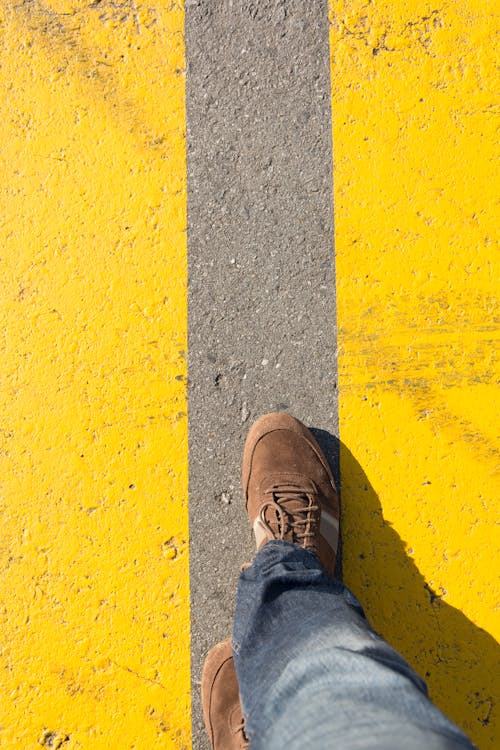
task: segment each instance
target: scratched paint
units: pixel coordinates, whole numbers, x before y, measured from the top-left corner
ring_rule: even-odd
[[[88,2],[57,0],[1,4],[1,128],[0,247],[2,288],[0,310],[2,364],[0,446],[1,660],[0,747],[103,748],[186,747],[190,746],[186,374],[186,212],[183,11],[179,3]]]
[[[498,615],[495,567],[499,538],[494,523],[498,487],[497,416],[498,412],[498,312],[494,263],[498,255],[498,172],[496,168],[495,35],[500,20],[492,2],[457,0],[443,2],[330,0],[335,226],[339,348],[339,394],[345,579],[360,596],[376,627],[402,652],[429,684],[431,696],[482,748],[499,747],[498,695],[499,689]]]

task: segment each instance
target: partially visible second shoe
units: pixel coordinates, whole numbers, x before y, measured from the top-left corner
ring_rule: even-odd
[[[249,743],[244,732],[244,725],[239,691],[230,638],[213,647],[209,652],[206,658],[203,669],[201,683],[202,702],[205,725],[210,741],[212,750],[247,750]]]
[[[245,445],[243,458],[242,479],[247,511],[254,530],[258,550],[271,539],[283,539],[305,548],[317,555],[329,573],[334,574],[339,534],[339,502],[332,473],[327,460],[311,432],[297,419],[286,413],[272,413],[263,416],[255,422],[249,431]]]

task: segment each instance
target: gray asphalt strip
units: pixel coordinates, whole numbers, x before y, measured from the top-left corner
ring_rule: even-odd
[[[189,480],[191,588],[193,748],[207,748],[198,693],[203,658],[212,645],[230,635],[239,565],[252,557],[254,547],[241,496],[240,471],[243,444],[249,426],[261,413],[284,409],[324,433],[317,433],[334,460],[334,441],[326,433],[337,434],[337,395],[330,90],[327,0],[218,0],[186,0],[189,304]]]

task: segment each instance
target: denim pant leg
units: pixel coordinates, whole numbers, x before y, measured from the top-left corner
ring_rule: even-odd
[[[429,701],[425,684],[397,652],[372,630],[358,601],[345,586],[331,578],[313,554],[284,541],[271,541],[261,549],[251,566],[241,574],[238,587],[233,639],[234,656],[247,732],[253,750],[325,750],[459,750],[474,748],[469,739]]]

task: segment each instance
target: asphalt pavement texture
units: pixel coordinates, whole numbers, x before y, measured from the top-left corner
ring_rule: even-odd
[[[332,155],[327,0],[186,0],[189,310],[189,477],[193,740],[195,750],[209,747],[202,720],[199,683],[204,656],[213,645],[231,634],[239,566],[253,557],[254,545],[241,493],[241,457],[246,434],[253,421],[266,411],[286,410],[313,428],[337,474],[337,394]]]

